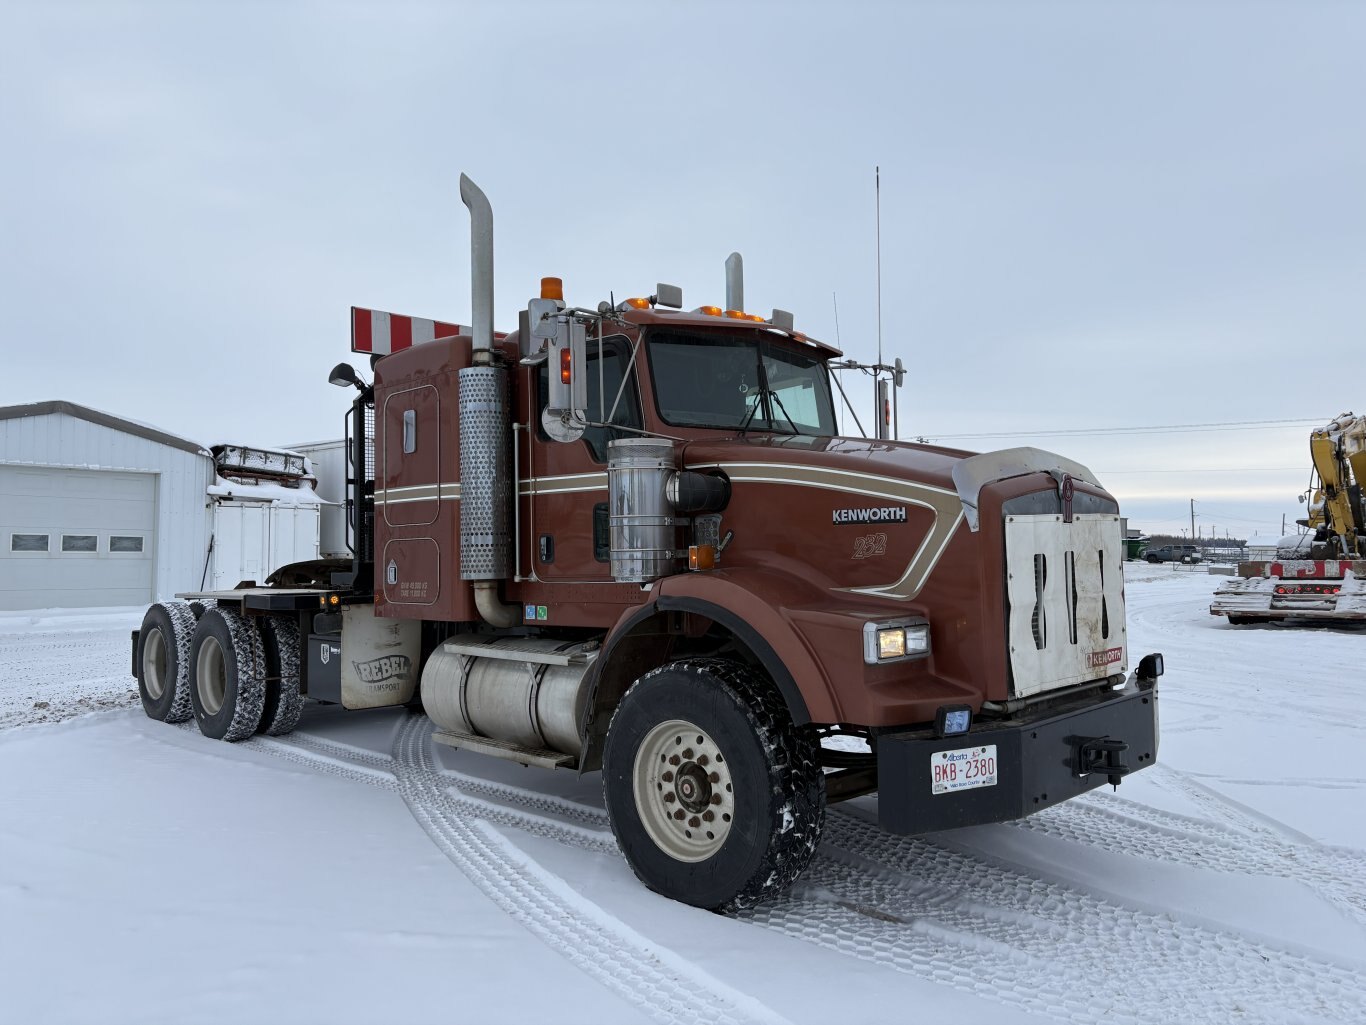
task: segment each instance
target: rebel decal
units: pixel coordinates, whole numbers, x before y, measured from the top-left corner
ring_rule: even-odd
[[[357,677],[361,682],[368,684],[379,684],[398,677],[405,677],[411,673],[411,659],[405,655],[390,655],[362,662],[351,662]]]
[[[834,525],[851,524],[864,525],[872,523],[904,523],[908,520],[906,506],[889,506],[887,507],[853,508],[837,509],[832,511]]]

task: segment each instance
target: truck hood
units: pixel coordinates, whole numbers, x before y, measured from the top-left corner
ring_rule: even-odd
[[[782,481],[846,492],[868,499],[884,499],[932,506],[940,513],[956,518],[960,511],[974,532],[978,526],[977,509],[979,492],[988,483],[1033,473],[1049,473],[1060,484],[1066,475],[1101,488],[1095,473],[1077,462],[1044,450],[1025,447],[981,453],[903,442],[840,437],[817,437],[762,434],[751,437],[691,441],[684,450],[684,465],[695,470],[719,469],[735,481]]]

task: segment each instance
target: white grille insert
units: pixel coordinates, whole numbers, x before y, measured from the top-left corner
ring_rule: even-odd
[[[1014,683],[1013,696],[1025,697],[1128,671],[1123,589],[1122,545],[1117,514],[1077,514],[1070,524],[1059,514],[1007,515],[1005,525],[1009,615],[1008,639]]]

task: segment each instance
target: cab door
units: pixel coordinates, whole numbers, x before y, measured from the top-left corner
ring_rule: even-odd
[[[522,570],[543,581],[601,582],[610,580],[607,461],[609,441],[634,435],[618,427],[640,428],[642,423],[635,371],[631,366],[631,348],[625,336],[611,336],[599,345],[596,339],[589,341],[585,367],[588,386],[588,416],[591,421],[614,425],[588,427],[580,439],[565,443],[554,442],[540,428],[541,412],[546,407],[548,370],[544,364],[532,370],[537,384],[537,403],[533,413],[528,465],[520,487],[529,525],[523,530],[527,555]]]

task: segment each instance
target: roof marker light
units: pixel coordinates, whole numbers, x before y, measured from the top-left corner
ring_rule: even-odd
[[[738,319],[746,319],[747,315],[743,312],[738,310],[729,309],[725,310],[723,315],[727,318]]]
[[[650,303],[648,299],[644,298],[630,298],[624,301],[628,305],[633,308],[642,310],[650,308]]]
[[[710,316],[718,317],[722,315],[722,311],[720,307],[716,306],[703,306],[698,308],[697,312]]]

